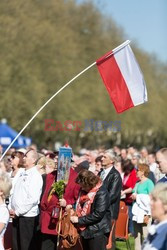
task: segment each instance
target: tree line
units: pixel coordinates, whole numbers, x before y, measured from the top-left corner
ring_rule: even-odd
[[[111,17],[104,17],[92,2],[78,4],[73,0],[66,1],[58,0],[50,0],[46,1],[32,0],[27,1],[17,0],[10,1],[0,1],[0,89],[0,114],[1,118],[6,118],[9,124],[18,131],[22,128],[40,107],[61,87],[81,71],[105,53],[121,44],[126,39],[124,34]],[[120,115],[116,114],[107,92],[96,67],[96,65],[80,77],[50,102],[25,131],[24,135],[31,136],[33,140],[39,147],[52,146],[55,141],[69,141],[70,145],[77,149],[81,147],[87,147],[91,148],[103,145],[110,146],[115,144],[128,145],[132,144],[138,147],[145,145],[153,148],[165,146],[167,135],[166,121],[167,111],[167,65],[163,64],[155,57],[144,52],[132,42],[131,46],[141,67],[147,85],[149,102],[134,108]],[[52,119],[63,123],[68,120],[84,122],[86,120],[121,121],[121,131],[90,131],[85,131],[81,126],[81,131],[45,131],[45,119]]]

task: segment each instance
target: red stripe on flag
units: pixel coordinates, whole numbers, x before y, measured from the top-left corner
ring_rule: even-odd
[[[114,105],[117,112],[120,113],[130,108],[134,107],[130,94],[125,81],[122,75],[118,65],[113,55],[112,55],[107,58],[104,59],[104,57],[101,58],[96,61],[97,66],[101,76],[108,91],[111,99]]]

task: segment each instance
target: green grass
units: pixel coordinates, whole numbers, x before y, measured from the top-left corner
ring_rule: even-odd
[[[117,240],[116,241],[116,250],[127,250],[126,243],[125,241]],[[129,240],[131,248],[131,250],[134,250],[134,238],[132,237],[130,237]]]

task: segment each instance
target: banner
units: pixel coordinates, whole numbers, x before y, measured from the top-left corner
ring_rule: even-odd
[[[70,172],[70,168],[72,153],[72,149],[69,147],[60,147],[59,150],[58,164],[57,175],[57,181],[63,180],[65,183],[66,185],[68,182]]]

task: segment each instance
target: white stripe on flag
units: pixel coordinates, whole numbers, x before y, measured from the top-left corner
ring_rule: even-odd
[[[127,85],[130,95],[134,105],[135,106],[147,101],[147,92],[145,82],[141,71],[139,66],[129,45],[127,45],[127,46],[120,50],[114,54],[115,59]]]

